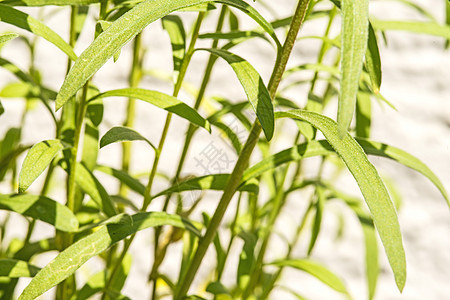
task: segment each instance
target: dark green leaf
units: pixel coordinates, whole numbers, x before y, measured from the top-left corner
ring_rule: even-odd
[[[365,57],[365,64],[366,68],[371,80],[373,92],[378,94],[380,88],[382,79],[381,66],[381,61],[378,46],[377,39],[373,27],[369,22],[368,37],[368,42],[367,49]]]
[[[5,111],[5,110],[3,106],[1,100],[0,102],[0,117]]]
[[[77,163],[75,173],[75,181],[80,188],[87,194],[91,197],[93,201],[97,204],[101,211],[103,211],[107,216],[111,217],[117,214],[116,209],[112,200],[108,194],[105,189],[93,174],[81,163]]]
[[[17,213],[34,218],[53,225],[56,229],[67,232],[72,232],[78,230],[78,222],[76,218],[69,208],[53,200],[43,196],[38,196],[26,194],[20,194],[18,195],[0,195],[0,209],[3,209],[16,212]]]
[[[210,132],[210,126],[209,122],[199,115],[197,111],[176,98],[160,92],[137,88],[126,88],[124,89],[112,90],[99,94],[90,100],[91,101],[102,98],[109,97],[123,97],[132,98],[144,101],[171,112],[187,120],[194,124],[204,128]]]
[[[273,104],[268,91],[259,74],[247,61],[236,55],[224,50],[218,49],[211,49],[201,48],[200,50],[204,50],[209,52],[222,58],[229,63],[235,72],[244,89],[249,101],[251,104],[260,122],[266,137],[270,141],[273,136],[274,128]]]
[[[19,192],[22,193],[26,191],[29,187],[50,164],[55,156],[61,151],[64,147],[60,140],[49,140],[36,143],[29,151],[23,162],[19,177]]]
[[[163,28],[168,32],[170,39],[172,47],[173,59],[174,81],[176,81],[180,70],[181,65],[185,55],[186,47],[186,37],[184,27],[181,18],[177,16],[173,15],[168,15],[170,16],[165,16],[162,20]]]
[[[27,263],[26,261],[17,260],[13,259],[0,259],[0,277],[4,276],[5,277],[13,278],[28,277],[33,277],[40,269],[37,267]]]
[[[144,141],[148,143],[152,148],[156,150],[156,148],[151,142],[136,131],[130,128],[118,126],[112,128],[101,138],[100,143],[100,149],[110,144],[118,142],[131,141]]]
[[[136,179],[131,176],[127,173],[116,169],[104,166],[97,166],[96,169],[100,171],[109,175],[111,175],[118,179],[120,182],[126,185],[132,190],[140,194],[140,195],[144,195],[145,190],[145,186]]]
[[[128,223],[118,224],[112,224],[100,226],[97,231],[81,239],[70,246],[63,251],[37,274],[19,297],[20,300],[29,299],[34,299],[46,291],[71,275],[82,265],[91,258],[101,253],[114,244],[139,231],[151,227],[165,225],[169,225],[190,230],[195,233],[199,234],[195,227],[186,220],[176,215],[171,215],[161,212],[147,212],[133,215]]]
[[[358,92],[357,96],[356,111],[355,119],[356,127],[356,136],[363,138],[369,138],[371,129],[371,103],[370,94],[362,92]]]

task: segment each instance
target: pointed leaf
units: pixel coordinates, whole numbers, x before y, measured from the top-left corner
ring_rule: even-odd
[[[156,148],[151,142],[136,131],[130,128],[119,126],[111,128],[101,139],[100,142],[100,149],[110,144],[118,142],[131,141],[144,141],[148,143],[152,148],[156,150]]]
[[[0,45],[1,45],[19,36],[19,35],[15,33],[11,33],[9,34],[0,34]]]
[[[97,204],[101,211],[103,211],[107,216],[111,217],[117,214],[117,212],[113,202],[111,198],[108,194],[105,189],[93,174],[81,163],[77,163],[75,173],[75,181],[80,188],[87,194],[91,197],[93,201]]]
[[[344,284],[340,278],[323,266],[317,263],[310,260],[304,259],[291,259],[285,260],[276,261],[269,264],[273,265],[287,267],[291,267],[308,273],[315,277],[333,289],[341,293],[346,294],[350,299],[350,295]]]
[[[186,220],[176,215],[171,215],[161,212],[147,212],[133,215],[131,219],[128,223],[118,224],[112,224],[100,226],[95,232],[79,240],[64,250],[53,260],[43,268],[32,280],[19,297],[20,300],[29,299],[34,299],[73,274],[78,268],[91,258],[103,252],[116,243],[137,232],[137,231],[152,227],[164,225],[170,225],[175,227],[187,229],[197,234],[199,234],[195,227]]]
[[[0,117],[5,111],[5,110],[3,106],[1,100],[0,102]]]
[[[32,277],[41,269],[24,261],[12,259],[0,259],[0,277],[18,278],[23,277]]]
[[[164,29],[168,32],[170,39],[172,47],[173,59],[173,66],[174,74],[173,73],[174,82],[178,77],[178,76],[182,62],[184,58],[186,49],[186,37],[184,27],[181,18],[178,16],[173,15],[169,15],[162,18],[162,24]]]
[[[371,18],[371,24],[375,29],[384,31],[387,30],[397,30],[408,31],[416,33],[438,36],[450,39],[450,25],[441,25],[437,23],[431,22],[424,22],[402,21],[387,21]]]
[[[368,37],[368,42],[367,49],[365,57],[365,64],[366,68],[371,80],[372,86],[374,93],[379,93],[380,88],[382,79],[381,68],[381,61],[378,46],[377,39],[373,27],[369,22]]]
[[[76,6],[87,5],[101,2],[103,0],[5,0],[0,3],[7,5],[14,6],[29,6],[33,7],[44,6],[52,5],[59,6],[69,6],[67,5]]]
[[[369,0],[341,0],[341,7],[343,22],[342,20],[341,63],[341,79],[337,121],[339,125],[339,135],[343,138],[351,122],[355,110],[356,98],[360,76],[362,69],[364,54],[366,53],[368,34],[368,10]]]
[[[53,225],[56,229],[67,232],[73,232],[78,230],[78,222],[76,218],[69,208],[53,200],[43,196],[38,196],[26,194],[20,194],[18,195],[0,195],[0,209],[3,209],[16,212],[17,213],[34,218]]]
[[[95,73],[111,57],[149,24],[165,16],[174,11],[199,4],[208,3],[212,0],[147,0],[137,5],[112,23],[105,31],[101,33],[87,49],[82,53],[69,72],[61,88],[56,100],[56,110],[62,107],[66,101],[72,97]],[[279,45],[278,41],[272,27],[260,14],[244,1],[240,0],[215,0],[214,2],[225,4],[235,7],[243,11],[251,17],[266,30]]]
[[[23,162],[19,177],[19,192],[22,193],[26,191],[29,187],[50,164],[55,156],[61,151],[64,147],[60,140],[49,140],[36,143],[29,151]]]
[[[194,190],[224,190],[228,181],[230,174],[213,174],[211,175],[207,175],[186,180],[163,191],[154,196],[154,198],[158,197],[162,195],[169,194],[177,192],[189,191]],[[259,193],[259,184],[257,180],[250,180],[244,184],[240,186],[238,190],[253,193]]]
[[[385,187],[375,168],[369,161],[361,146],[347,133],[344,137],[340,137],[338,126],[334,121],[324,116],[319,114],[301,110],[293,110],[289,112],[283,112],[277,113],[277,117],[288,117],[308,122],[322,132],[327,140],[344,162],[356,180],[370,210],[376,227],[381,239],[396,280],[397,285],[400,291],[403,289],[406,279],[406,262],[400,229],[395,208]]]
[[[194,124],[204,128],[210,132],[210,126],[209,122],[199,115],[197,111],[176,98],[160,92],[137,88],[126,88],[124,89],[112,90],[97,95],[89,101],[93,101],[97,99],[108,97],[123,97],[132,98],[144,101],[171,112],[187,120]]]
[[[32,17],[27,14],[6,5],[0,4],[0,21],[5,22],[23,29],[42,37],[59,48],[65,53],[73,60],[77,60],[77,56],[74,52],[72,47],[64,41],[61,37],[48,27],[36,19]]]
[[[132,190],[140,194],[140,195],[144,195],[145,190],[145,186],[140,182],[136,179],[131,176],[127,173],[120,170],[119,170],[105,166],[97,166],[96,169],[100,171],[109,175],[111,175],[118,179],[120,182],[126,185]]]
[[[200,50],[204,50],[209,52],[222,58],[230,64],[236,74],[244,89],[249,101],[251,104],[260,122],[266,137],[270,141],[273,136],[274,128],[274,113],[272,101],[268,91],[259,74],[247,61],[232,53],[221,49],[211,49],[201,48]]]

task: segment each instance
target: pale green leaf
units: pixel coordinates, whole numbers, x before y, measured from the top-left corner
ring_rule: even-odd
[[[111,198],[108,194],[105,189],[93,174],[81,163],[77,163],[75,173],[75,181],[78,186],[87,194],[91,197],[93,201],[97,204],[100,210],[104,212],[107,216],[111,217],[117,214],[117,212],[113,202]]]
[[[101,33],[87,49],[82,53],[69,72],[61,88],[56,100],[56,110],[62,107],[66,101],[72,97],[95,73],[111,57],[149,24],[165,16],[174,11],[199,4],[209,3],[212,0],[146,0],[133,8],[127,12],[111,24],[105,31]],[[214,2],[225,4],[235,7],[243,11],[251,17],[266,30],[279,45],[278,41],[272,27],[260,14],[244,1],[240,0],[215,0]]]
[[[341,78],[340,91],[337,120],[339,125],[339,136],[343,138],[351,122],[355,110],[356,100],[360,76],[362,69],[364,56],[366,52],[368,36],[368,10],[369,0],[341,0],[342,21],[341,46]]]
[[[128,223],[118,224],[112,224],[100,226],[95,232],[79,240],[67,248],[41,270],[32,280],[19,297],[20,300],[34,299],[39,296],[71,275],[89,259],[103,252],[116,243],[137,232],[137,231],[152,227],[164,225],[170,225],[175,227],[187,229],[198,235],[197,229],[188,221],[176,215],[172,215],[162,212],[147,212],[133,215],[131,219]]]
[[[210,132],[210,126],[209,122],[199,115],[197,111],[178,99],[161,92],[137,88],[123,88],[125,89],[112,90],[97,95],[89,101],[93,101],[97,99],[108,97],[124,97],[138,99],[154,105],[173,113],[189,121],[194,124],[206,129]]]
[[[385,249],[387,256],[395,277],[397,285],[400,291],[403,289],[406,279],[406,262],[400,229],[395,208],[385,187],[375,168],[369,161],[361,146],[347,133],[341,138],[339,134],[338,125],[332,120],[324,116],[319,114],[301,110],[295,110],[288,112],[283,112],[277,113],[277,117],[287,117],[308,122],[322,132],[327,140],[344,162],[356,180],[370,210],[376,227]]]
[[[110,144],[118,142],[131,141],[144,141],[148,143],[152,148],[156,150],[156,148],[151,142],[136,131],[132,129],[127,127],[118,126],[112,128],[101,138],[100,143],[100,149]]]
[[[101,2],[101,0],[4,0],[0,2],[2,4],[13,6],[29,6],[33,7],[44,6],[52,5],[61,6],[69,6],[67,5],[76,6],[87,5]]]
[[[307,259],[287,259],[269,263],[272,265],[294,268],[308,273],[315,277],[327,285],[331,288],[337,291],[346,295],[351,298],[349,293],[342,280],[336,275],[325,267],[317,263]]]
[[[219,49],[211,49],[201,48],[200,50],[204,50],[222,58],[230,64],[236,74],[244,89],[249,101],[251,104],[260,122],[267,140],[270,141],[273,136],[274,128],[274,113],[272,101],[268,91],[262,79],[258,73],[247,61],[236,55],[227,51]]]
[[[76,218],[69,208],[53,200],[43,196],[38,196],[26,194],[20,194],[18,195],[0,195],[0,209],[3,209],[16,212],[17,213],[34,218],[53,225],[56,229],[67,232],[72,232],[78,230],[78,222]]]
[[[19,36],[18,34],[14,33],[10,33],[8,34],[0,34],[0,45],[1,45]]]
[[[77,56],[74,52],[72,47],[64,41],[61,37],[48,27],[36,19],[32,17],[27,14],[6,5],[0,3],[0,21],[8,23],[28,31],[42,37],[48,41],[56,46],[69,56],[72,60],[76,60]]]
[[[371,18],[370,20],[373,27],[378,30],[394,30],[409,31],[415,33],[431,35],[443,37],[450,40],[450,25],[442,25],[437,23],[431,22],[425,22],[403,21],[387,21]]]
[[[154,198],[158,197],[162,195],[169,194],[176,192],[190,191],[195,190],[224,190],[228,181],[230,174],[212,174],[193,178],[179,183],[161,192],[154,196]],[[257,180],[249,180],[244,184],[240,186],[238,190],[243,191],[254,193],[259,193],[259,184]]]
[[[12,259],[0,259],[0,277],[18,278],[23,277],[32,277],[41,269],[24,261]]]
[[[50,164],[55,156],[61,151],[64,147],[60,140],[46,140],[48,141],[43,141],[36,144],[29,150],[23,162],[19,177],[19,192],[22,193],[26,191],[29,187]]]

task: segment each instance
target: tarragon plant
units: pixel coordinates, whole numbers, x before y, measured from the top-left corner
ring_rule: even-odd
[[[207,0],[0,0],[0,46],[26,45],[30,56],[28,68],[20,68],[24,63],[0,57],[0,67],[15,76],[15,81],[1,83],[0,115],[11,113],[1,104],[19,97],[25,102],[21,127],[1,128],[5,134],[0,139],[0,209],[7,211],[1,215],[0,282],[0,299],[34,299],[53,288],[55,299],[89,299],[96,295],[102,299],[127,299],[122,290],[128,277],[134,278],[129,266],[139,263],[142,258],[130,254],[136,234],[149,236],[147,248],[139,253],[153,256],[146,288],[152,299],[268,299],[275,291],[283,289],[299,299],[305,299],[283,283],[283,269],[290,268],[308,273],[347,298],[352,297],[342,278],[311,257],[322,229],[321,224],[329,203],[340,201],[359,221],[365,238],[367,299],[374,299],[379,274],[378,257],[378,234],[400,293],[406,284],[406,262],[395,202],[368,156],[386,157],[415,170],[429,179],[449,202],[444,186],[429,168],[417,158],[398,148],[371,139],[372,102],[393,105],[379,92],[382,79],[379,47],[390,30],[405,30],[450,39],[450,5],[445,0],[447,19],[442,23],[417,4],[408,0],[397,1],[420,13],[426,21],[386,20],[370,16],[369,0],[292,0],[292,14],[277,18],[277,1]],[[115,89],[105,89],[95,83],[108,80],[108,74],[96,74],[110,60],[124,60],[122,49],[131,42],[132,56],[127,69],[116,72],[129,74],[126,86]],[[32,146],[23,142],[26,117],[36,107],[44,108],[41,118],[48,118],[53,125],[53,134],[36,137],[39,141]],[[236,88],[242,90],[242,100],[217,95],[213,69],[218,61],[237,77]],[[135,126],[137,105],[155,106],[166,118],[158,139],[152,138],[155,128]],[[261,40],[270,44],[273,59],[253,66],[240,51],[251,40]],[[211,142],[200,153],[205,157],[190,158],[189,151],[200,134],[221,137],[237,156],[233,161]],[[156,58],[144,42],[156,34],[150,24],[160,22],[171,44],[172,54]],[[292,237],[277,229],[277,221],[283,218],[283,209],[294,201],[305,203]],[[299,65],[289,63],[295,47],[309,42],[318,43],[315,60]],[[68,63],[39,69],[35,53],[40,46],[57,51]],[[172,119],[177,118],[185,137],[176,146],[181,150],[177,158],[165,156]],[[132,162],[137,153],[133,141],[144,141],[146,154],[154,161],[144,173],[138,173]],[[5,239],[5,235],[13,225],[9,220],[9,215],[20,214],[29,222],[23,237]],[[363,198],[352,196],[335,183],[340,176],[347,176],[345,170],[349,171],[358,184]],[[61,26],[70,34],[64,38],[44,23],[54,15],[70,11],[70,20]],[[121,141],[122,153],[108,163],[99,164],[99,149]],[[61,86],[54,90],[44,80],[56,67],[66,74]],[[103,269],[87,276],[78,270],[93,256],[100,260]],[[171,57],[171,75],[148,67],[147,60],[165,60]],[[114,126],[104,107],[121,107],[115,103],[124,101],[127,109],[115,112],[114,118],[123,118],[121,125]],[[274,258],[268,253],[277,234],[282,236],[284,254]],[[308,35],[302,33],[303,24],[318,21],[324,34]],[[193,159],[206,168],[204,173],[187,171],[185,164]],[[204,69],[197,87],[188,69],[195,61],[196,69]],[[84,32],[91,32],[90,43],[79,52],[77,43]],[[172,91],[149,87],[148,79],[173,85]],[[273,149],[281,135],[290,140],[290,146],[278,152]],[[50,224],[53,229],[41,236],[34,226],[41,221]],[[316,170],[310,170],[305,162],[311,156],[321,160]],[[175,275],[160,266],[169,260],[180,270]],[[34,263],[46,252],[56,253],[47,264]],[[306,249],[298,250],[298,242],[305,234],[310,238]],[[17,287],[21,277],[31,277],[23,290]],[[263,76],[256,70],[271,67],[271,76]],[[330,114],[326,107],[337,102],[337,114]],[[231,170],[207,167],[226,162]],[[177,160],[176,169],[168,169],[166,160]],[[209,276],[200,276],[199,269],[214,270]],[[209,255],[214,257],[212,266],[203,262]],[[192,56],[207,57],[203,62],[192,60]],[[252,30],[242,25],[244,20],[252,23]],[[104,182],[109,177],[117,179],[117,184]],[[289,91],[300,87],[303,92],[294,94]],[[55,192],[55,186],[63,189],[63,193]],[[204,208],[213,205],[212,212]]]

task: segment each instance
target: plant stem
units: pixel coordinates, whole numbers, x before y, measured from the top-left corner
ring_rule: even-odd
[[[199,241],[197,249],[187,271],[185,276],[180,281],[174,296],[174,300],[182,300],[188,291],[197,271],[210,244],[213,240],[221,221],[234,194],[241,181],[243,173],[248,165],[250,157],[257,142],[262,129],[260,124],[256,121],[253,126],[248,138],[240,154],[237,162],[218,205],[205,234]],[[283,74],[298,33],[308,6],[309,0],[300,0],[295,12],[284,44],[281,51],[278,51],[277,59],[268,87],[272,100],[275,95]]]
[[[172,113],[168,113],[160,141],[158,147],[155,152],[155,156],[151,172],[150,173],[148,183],[145,189],[144,195],[144,199],[141,211],[146,211],[147,208],[151,201],[151,191],[153,182],[156,174],[161,152],[162,151],[171,121]],[[201,24],[205,14],[204,12],[200,12],[196,21],[189,46],[182,63],[177,81],[174,87],[173,96],[176,98],[180,90],[191,58],[194,51],[195,43],[198,37]],[[111,284],[120,266],[125,255],[134,239],[135,235],[132,235],[129,239],[125,241],[123,250],[120,256],[117,260],[113,269],[105,286],[105,292]]]
[[[132,63],[129,80],[129,84],[131,88],[137,87],[141,78],[142,74],[141,67],[141,62],[140,53],[142,36],[140,32],[136,37],[134,41],[133,52],[133,56]],[[124,142],[122,145],[123,154],[122,152],[122,171],[129,173],[130,162],[132,149],[132,143],[128,142]],[[124,126],[132,128],[134,126],[135,116],[135,112],[136,100],[131,98],[128,99],[127,109],[126,120],[125,118]],[[125,196],[126,194],[126,186],[122,183],[120,184],[119,193],[120,195]]]

